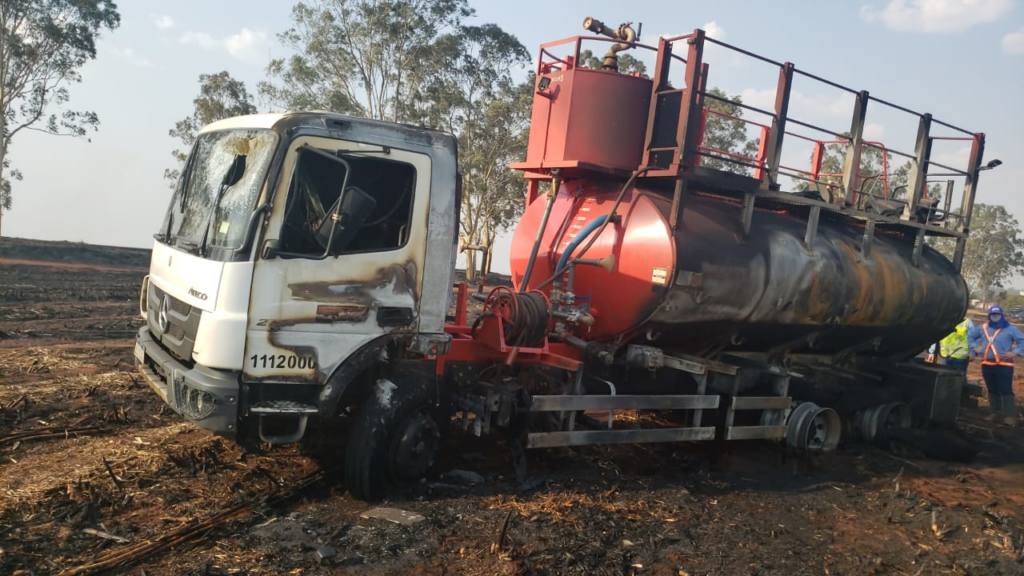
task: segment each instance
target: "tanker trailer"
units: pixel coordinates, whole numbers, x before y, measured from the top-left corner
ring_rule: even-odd
[[[661,38],[656,48],[639,45],[629,24],[613,29],[589,17],[583,26],[613,44],[598,69],[579,65],[580,37],[543,45],[539,59],[527,160],[517,165],[531,182],[526,210],[514,233],[511,251],[512,280],[520,292],[542,291],[550,301],[556,332],[607,368],[603,380],[615,382],[611,393],[723,393],[718,432],[728,439],[784,437],[794,447],[818,449],[835,447],[843,420],[847,430],[869,439],[884,438],[885,427],[931,423],[951,426],[956,418],[963,375],[914,359],[965,317],[968,288],[959,273],[985,137],[806,73],[790,63],[779,63],[706,37],[701,30],[675,38]],[[774,108],[770,112],[731,101],[732,105],[771,117],[768,125],[715,111],[708,103],[722,96],[708,90],[709,65],[702,60],[706,42],[776,65],[779,76]],[[855,95],[849,136],[840,135],[846,155],[843,173],[822,178],[821,162],[826,143],[792,130],[829,131],[788,115],[789,92],[795,75],[837,86]],[[891,107],[918,116],[918,131],[911,169],[906,198],[898,198],[886,175],[860,173],[860,154],[868,147],[879,148],[884,159],[896,151],[862,137],[868,105]],[[758,153],[750,155],[715,148],[705,137],[709,119],[717,117],[760,128]],[[960,207],[953,209],[951,184],[940,208],[925,187],[930,165],[964,176]],[[971,143],[969,164],[962,170],[929,160],[934,139],[961,139]],[[657,51],[653,78],[618,72],[616,54],[631,48]],[[802,170],[781,165],[781,149],[787,137],[813,142],[811,165]],[[927,244],[927,237],[955,239],[952,261]],[[704,366],[674,377],[657,374],[664,367],[678,372],[687,361]],[[783,191],[784,179],[804,182],[801,191]],[[675,45],[686,46],[685,58],[672,52]],[[933,123],[947,135],[932,134]],[[610,389],[597,382],[588,389]]]
[[[348,422],[344,469],[350,492],[367,500],[382,497],[389,485],[416,480],[436,469],[446,433],[455,424],[476,435],[497,433],[509,440],[519,476],[525,473],[525,450],[588,444],[744,440],[782,442],[795,450],[834,450],[846,432],[873,441],[894,427],[954,424],[963,375],[915,358],[963,317],[967,290],[959,274],[984,147],[984,136],[919,113],[916,150],[894,152],[914,158],[905,194],[899,196],[884,175],[862,173],[858,156],[868,147],[886,148],[862,137],[868,108],[893,105],[852,88],[851,131],[841,136],[846,166],[841,174],[825,174],[821,160],[829,144],[796,131],[814,126],[788,113],[793,76],[824,82],[815,75],[693,33],[644,45],[628,24],[613,29],[589,17],[584,26],[595,34],[543,44],[537,64],[527,156],[519,165],[527,183],[525,212],[514,231],[510,263],[513,285],[488,291],[478,312],[472,315],[468,285],[454,282],[459,203],[456,138],[416,127],[321,112],[252,115],[223,120],[201,129],[156,240],[139,304],[144,319],[134,351],[140,371],[153,390],[182,417],[240,442],[294,443],[340,419]],[[757,154],[718,149],[706,135],[715,114],[703,50],[711,42],[778,67],[777,97],[760,130]],[[961,202],[928,198],[926,187],[930,165],[962,174]],[[963,170],[930,161],[930,143],[937,138],[964,139],[972,150]],[[623,50],[649,50],[657,60],[651,78],[616,70]],[[788,137],[812,142],[814,153],[806,170],[785,167],[780,150]],[[596,68],[580,65],[581,45],[604,42],[611,46]],[[950,259],[927,245],[931,237],[956,245]]]

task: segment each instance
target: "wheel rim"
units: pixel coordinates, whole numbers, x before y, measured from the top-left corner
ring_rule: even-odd
[[[862,436],[869,441],[885,441],[892,430],[905,429],[911,427],[911,414],[908,406],[900,401],[887,404],[879,405],[865,411],[860,419],[862,423]]]
[[[811,421],[806,442],[806,448],[809,450],[822,450],[827,442],[829,434],[828,423],[826,415],[819,411]]]
[[[821,452],[834,450],[838,445],[841,435],[841,421],[837,413],[833,409],[820,407],[810,401],[799,405],[790,415],[787,425],[787,432],[786,441],[789,446],[798,450],[815,451]]]
[[[405,420],[404,425],[398,428],[393,445],[391,468],[395,477],[404,480],[416,480],[426,475],[434,465],[440,446],[440,430],[434,418],[425,411],[418,411]]]
[[[909,408],[906,404],[897,402],[888,405],[889,408],[884,421],[883,430],[887,432],[891,430],[910,428],[910,415]]]

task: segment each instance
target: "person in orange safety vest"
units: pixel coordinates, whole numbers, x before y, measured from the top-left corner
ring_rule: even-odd
[[[968,333],[968,340],[972,356],[981,359],[983,377],[987,387],[992,411],[992,418],[1002,418],[1005,424],[1017,425],[1017,412],[1013,389],[1014,359],[1024,352],[1024,334],[1006,320],[1003,310],[999,305],[992,305],[988,311],[988,321],[977,326],[972,326]]]

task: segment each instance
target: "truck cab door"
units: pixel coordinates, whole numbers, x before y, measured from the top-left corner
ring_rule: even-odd
[[[324,384],[336,367],[364,344],[391,332],[417,332],[426,247],[431,164],[428,155],[376,145],[314,136],[299,136],[289,143],[274,194],[272,210],[254,266],[248,320],[244,375],[246,382]]]

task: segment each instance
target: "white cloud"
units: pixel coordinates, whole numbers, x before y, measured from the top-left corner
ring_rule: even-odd
[[[715,21],[713,20],[706,23],[701,27],[705,32],[707,37],[711,37],[721,41],[724,41],[726,37],[726,31]]]
[[[719,40],[724,41],[726,34],[724,28],[719,25],[716,21],[710,21],[699,27],[704,30],[707,37],[711,37]],[[687,35],[692,33],[692,29],[684,32],[670,33],[663,33],[658,36],[660,38],[675,38]]]
[[[167,15],[157,14],[151,14],[151,19],[153,23],[158,29],[165,30],[170,29],[175,27],[175,21],[171,17]]]
[[[862,5],[860,12],[861,18],[868,22],[879,22],[891,29],[901,31],[926,32],[960,32],[978,24],[994,21],[1006,14],[1013,8],[1012,0],[890,0],[881,10],[874,5]]]
[[[949,166],[960,169],[966,169],[968,163],[971,146],[966,145],[953,149],[949,149],[938,151],[933,150],[931,157],[933,161]],[[946,172],[946,170],[938,170],[937,168],[936,172]]]
[[[224,47],[234,57],[241,60],[250,60],[261,56],[267,40],[267,33],[261,30],[253,30],[243,27],[239,32],[224,39]]]
[[[840,94],[833,97],[822,95],[808,95],[796,90],[792,90],[790,95],[789,110],[790,115],[803,121],[814,123],[837,119],[850,119],[853,109],[853,100],[852,95]],[[743,103],[766,110],[773,110],[776,94],[774,89],[754,89],[748,88],[739,93]]]
[[[179,43],[198,47],[205,50],[223,49],[234,58],[241,60],[254,60],[264,54],[268,36],[264,30],[255,30],[244,27],[237,32],[223,38],[216,38],[208,33],[202,32],[187,31],[179,37]]]
[[[132,65],[141,68],[150,68],[154,67],[154,63],[145,57],[138,54],[131,48],[119,48],[109,44],[105,46],[120,58]]]
[[[219,43],[209,34],[201,32],[186,31],[179,39],[179,43],[187,45],[193,45],[206,50],[210,50],[216,47]]]
[[[1004,52],[1015,55],[1024,54],[1024,27],[1016,31],[1008,33],[1003,36],[1001,44]]]

